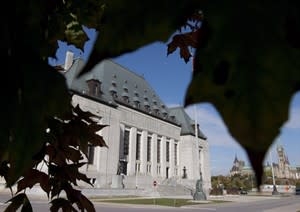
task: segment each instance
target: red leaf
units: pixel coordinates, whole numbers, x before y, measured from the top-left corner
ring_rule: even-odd
[[[186,63],[188,62],[190,57],[192,56],[189,50],[189,46],[190,47],[196,48],[198,46],[198,42],[197,39],[199,31],[197,29],[197,31],[186,33],[175,35],[172,40],[168,45],[168,54],[169,54],[173,53],[178,47],[180,50],[180,57],[184,59]]]
[[[18,182],[17,189],[17,193],[26,188],[32,188],[35,184],[39,183],[42,189],[48,194],[49,194],[50,190],[49,180],[49,176],[46,173],[42,172],[39,171],[35,169],[31,169],[25,176],[25,177]]]

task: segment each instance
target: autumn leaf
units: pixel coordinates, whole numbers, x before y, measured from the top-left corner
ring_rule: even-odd
[[[17,184],[17,193],[27,188],[32,188],[34,185],[39,183],[41,187],[47,194],[48,195],[50,191],[49,178],[49,177],[46,173],[39,171],[35,169],[31,169]]]

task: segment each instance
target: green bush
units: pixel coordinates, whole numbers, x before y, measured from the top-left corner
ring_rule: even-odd
[[[210,195],[223,195],[223,189],[221,188],[214,188],[210,191]]]

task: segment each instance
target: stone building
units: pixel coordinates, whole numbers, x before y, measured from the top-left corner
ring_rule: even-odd
[[[239,175],[244,175],[242,176],[246,175],[249,176],[254,174],[254,173],[251,167],[245,165],[245,161],[241,160],[239,160],[236,154],[234,161],[233,160],[233,165],[231,169],[229,174],[230,176]]]
[[[300,170],[299,166],[292,167],[290,164],[289,160],[282,145],[278,145],[276,149],[277,151],[278,163],[268,163],[264,166],[264,170],[265,172],[269,172],[273,169],[275,178],[290,179],[300,179]],[[253,169],[249,166],[245,166],[245,162],[241,160],[238,160],[237,156],[236,155],[229,175],[232,176],[237,174],[244,175],[252,175],[254,174]]]
[[[273,163],[274,175],[276,178],[293,179],[300,179],[299,176],[299,172],[298,172],[296,167],[292,167],[290,164],[289,160],[282,145],[278,145],[276,149],[277,150],[278,162],[279,163]]]
[[[98,64],[89,72],[77,78],[77,75],[84,64],[83,60],[69,58],[66,62],[67,66],[61,70],[65,77],[71,93],[73,93],[72,104],[79,105],[82,110],[91,112],[99,119],[99,123],[109,125],[99,132],[107,143],[108,148],[90,147],[87,167],[83,167],[83,171],[94,180],[95,186],[99,188],[120,188],[120,176],[122,176],[122,185],[126,188],[151,188],[154,180],[162,185],[168,179],[172,179],[179,183],[189,183],[193,185],[202,173],[205,191],[210,190],[211,182],[208,142],[206,137],[192,119],[188,116],[183,107],[168,108],[143,77],[132,72],[111,60],[106,60]]]

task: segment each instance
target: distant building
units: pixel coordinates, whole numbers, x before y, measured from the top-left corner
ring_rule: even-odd
[[[282,145],[278,145],[276,149],[277,151],[278,159],[278,163],[273,163],[274,176],[277,178],[292,179],[300,179],[300,172],[299,167],[293,167],[291,166],[287,155],[286,154]]]
[[[236,154],[234,161],[233,160],[233,165],[231,169],[229,174],[230,176],[239,175],[252,175],[253,173],[253,171],[251,167],[247,166],[245,166],[245,161],[241,160],[238,159]]]
[[[278,163],[272,163],[274,172],[274,177],[278,178],[289,179],[300,179],[300,166],[292,167],[284,150],[283,146],[279,145],[278,144],[277,149]],[[237,174],[244,175],[253,175],[254,173],[252,167],[248,166],[245,166],[245,162],[242,160],[238,160],[237,156],[236,155],[229,175],[232,176]],[[270,163],[266,163],[268,164],[264,166],[264,170],[265,172],[269,172],[273,169]]]

